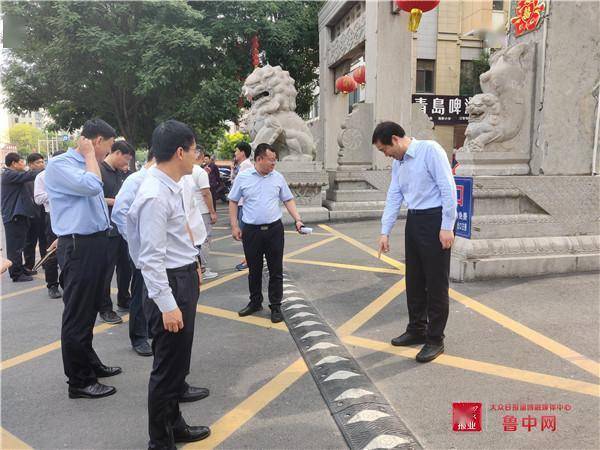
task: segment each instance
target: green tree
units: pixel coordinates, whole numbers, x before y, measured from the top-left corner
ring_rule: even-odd
[[[3,1],[2,6],[6,21],[17,20],[24,24],[26,35],[24,41],[10,51],[2,72],[3,86],[7,96],[6,107],[15,113],[45,108],[54,120],[56,129],[76,130],[91,116],[102,117],[117,128],[118,132],[135,146],[148,145],[153,127],[162,120],[173,118],[189,123],[198,131],[198,143],[214,148],[225,129],[224,120],[236,121],[239,113],[238,101],[244,78],[251,72],[249,39],[258,33],[265,56],[264,62],[282,65],[297,81],[299,114],[309,111],[317,76],[318,56],[317,12],[321,4],[314,2],[193,2],[171,1],[100,1],[96,2],[30,1]]]
[[[218,144],[217,149],[219,159],[231,160],[233,157],[235,152],[235,148],[238,143],[243,141],[250,142],[249,136],[239,131],[235,133],[231,133],[224,134]]]
[[[23,123],[19,123],[9,128],[9,138],[11,143],[16,145],[19,153],[24,155],[36,151],[40,152],[39,141],[45,138],[44,133],[32,125]]]

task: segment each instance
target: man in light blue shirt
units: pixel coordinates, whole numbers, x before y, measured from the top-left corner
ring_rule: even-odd
[[[425,344],[415,359],[420,362],[429,362],[444,352],[443,338],[449,310],[449,283],[450,249],[454,240],[453,230],[456,217],[456,187],[446,153],[440,145],[433,141],[420,141],[407,136],[401,126],[393,122],[381,122],[374,130],[372,142],[386,156],[393,158],[391,181],[382,218],[381,236],[379,242],[379,252],[387,253],[389,249],[389,235],[400,211],[401,205],[405,202],[408,207],[405,235],[406,287],[409,322],[405,333],[392,340],[392,344],[398,346]]]
[[[64,369],[68,378],[70,398],[98,398],[115,394],[116,388],[98,383],[98,378],[116,375],[122,371],[119,367],[110,367],[103,365],[92,347],[93,327],[103,296],[103,286],[107,264],[106,247],[108,243],[109,217],[104,195],[99,163],[109,153],[116,134],[115,130],[100,118],[86,121],[83,127],[78,147],[50,160],[45,175],[46,190],[50,204],[51,223],[54,233],[58,236],[57,257],[61,270],[64,309],[62,317],[61,344]]]
[[[242,317],[250,315],[262,309],[262,286],[263,254],[266,258],[269,271],[269,297],[271,312],[271,322],[276,323],[283,321],[280,308],[283,292],[283,269],[284,229],[281,220],[282,214],[280,203],[282,202],[295,221],[295,226],[298,233],[303,225],[297,210],[293,196],[283,175],[274,170],[277,157],[275,150],[269,144],[259,144],[254,151],[255,167],[239,173],[235,179],[229,195],[229,211],[233,237],[237,240],[242,240],[249,271],[250,303],[237,313]],[[242,232],[239,225],[238,214],[238,203],[242,197],[244,202],[242,216],[244,227]]]
[[[143,310],[143,304],[144,300],[147,296],[147,291],[145,287],[143,277],[139,268],[134,265],[132,260],[133,272],[132,270],[131,291],[132,296],[129,308],[130,313],[129,322],[129,335],[133,350],[140,356],[152,356],[152,350],[148,342],[147,322]],[[148,152],[147,163],[138,171],[127,177],[117,195],[112,210],[111,218],[124,240],[128,242],[127,233],[127,214],[134,201],[139,189],[147,174],[149,168],[154,165],[153,152],[151,148]]]

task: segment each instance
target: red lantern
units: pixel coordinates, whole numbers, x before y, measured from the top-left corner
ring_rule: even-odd
[[[335,86],[338,91],[344,93],[342,94],[347,94],[354,91],[357,87],[357,83],[352,77],[348,75],[343,75],[345,76],[339,77],[336,81]]]
[[[421,18],[423,12],[426,12],[431,10],[438,6],[440,0],[395,0],[397,7],[405,11],[410,13],[409,26],[409,30],[413,32],[417,31]]]
[[[366,82],[366,67],[365,65],[361,65],[353,71],[352,75],[354,80],[359,84],[362,86],[364,86]]]

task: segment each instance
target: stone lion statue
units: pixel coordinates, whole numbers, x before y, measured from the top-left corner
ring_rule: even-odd
[[[527,105],[525,100],[531,97],[530,89],[526,82],[528,73],[533,69],[531,61],[533,50],[529,45],[522,43],[495,52],[490,59],[490,69],[479,77],[483,93],[475,95],[471,100],[467,108],[469,115],[469,123],[465,133],[466,137],[464,146],[464,150],[473,152],[486,151],[505,151],[514,146],[513,139],[518,136],[526,120]]]
[[[242,89],[242,93],[251,103],[251,108],[242,121],[243,130],[249,134],[252,140],[251,145],[253,149],[260,143],[267,143],[273,146],[278,152],[280,160],[312,161],[314,157],[315,147],[312,135],[304,121],[295,113],[297,92],[294,86],[295,82],[293,78],[279,66],[266,65],[255,69],[247,78]]]

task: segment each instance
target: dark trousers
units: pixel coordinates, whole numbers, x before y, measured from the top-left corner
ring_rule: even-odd
[[[448,318],[449,306],[449,272],[451,251],[442,249],[439,237],[442,217],[441,212],[436,214],[408,215],[405,231],[406,275],[406,287],[409,321],[407,332],[419,335],[425,335],[427,343],[436,344],[443,343],[445,326]]]
[[[76,387],[85,387],[97,381],[94,369],[101,364],[100,360],[92,347],[93,329],[99,306],[102,300],[102,287],[105,276],[107,237],[99,233],[83,237],[61,237],[58,244],[57,253],[58,260],[61,270],[64,309],[62,319],[61,341],[64,369],[70,385]]]
[[[6,242],[6,248],[7,258],[12,262],[12,266],[9,269],[9,275],[14,280],[24,273],[23,257],[23,253],[26,242],[29,225],[29,218],[25,216],[17,215],[11,221],[4,223]]]
[[[186,388],[185,379],[190,367],[191,352],[193,340],[196,310],[199,294],[199,281],[196,269],[197,265],[194,263],[179,269],[167,270],[169,283],[178,306],[182,313],[184,328],[176,333],[169,332],[164,329],[162,314],[152,299],[147,298],[144,303],[144,310],[153,339],[152,346],[154,355],[153,368],[150,376],[148,394],[149,432],[150,437],[149,448],[154,449],[175,449],[173,430],[185,426],[185,422],[181,416],[178,399]]]
[[[100,308],[100,312],[108,312],[113,310],[113,306],[111,296],[111,283],[116,268],[118,290],[117,301],[119,306],[129,307],[131,296],[129,292],[129,287],[131,280],[131,267],[128,254],[127,242],[120,236],[113,236],[108,238],[107,257],[107,270],[103,288],[103,300]]]
[[[132,273],[133,271],[131,286],[132,295],[129,310],[130,308],[129,319],[129,334],[132,346],[136,346],[146,342],[148,338],[147,323],[143,308],[144,301],[147,297],[147,290],[140,270],[132,266]]]
[[[45,280],[48,288],[55,287],[59,286],[58,275],[58,263],[56,253],[52,254],[54,255],[49,256],[47,260],[43,263],[43,267],[45,272]],[[53,243],[56,238],[56,236],[52,230],[51,225],[50,213],[46,213],[46,219],[45,223],[46,227],[46,241],[48,247]]]
[[[30,270],[35,266],[36,252],[36,247],[39,242],[39,252],[42,259],[46,255],[48,246],[52,243],[47,243],[46,232],[46,215],[44,211],[40,211],[40,217],[30,218],[30,223],[27,235],[26,244],[23,252],[25,261],[24,266]]]
[[[265,255],[269,272],[269,284],[268,291],[270,307],[280,307],[283,294],[283,262],[284,240],[284,228],[280,220],[271,224],[262,226],[245,224],[242,234],[243,247],[249,270],[249,279],[250,305],[260,306],[263,300],[262,289],[263,263],[263,255]]]

